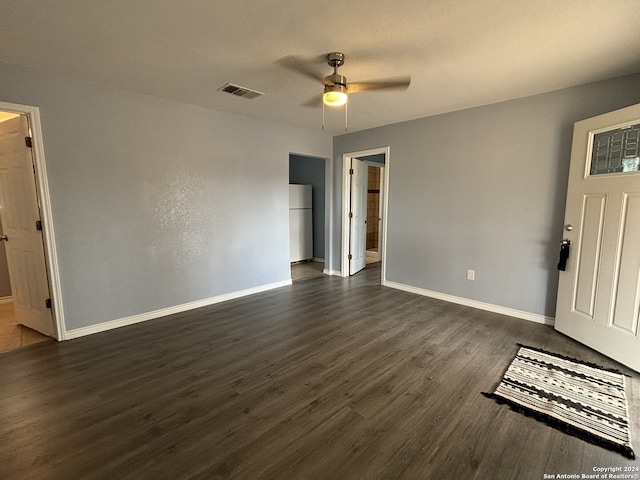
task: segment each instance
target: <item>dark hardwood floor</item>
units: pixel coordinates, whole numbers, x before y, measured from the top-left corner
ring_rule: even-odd
[[[527,479],[543,479],[545,474],[594,474],[593,467],[640,466],[640,460],[633,461],[553,429],[480,395],[494,388],[516,352],[519,342],[626,371],[632,375],[630,404],[636,453],[640,444],[640,376],[542,325],[431,299],[379,286],[379,265],[348,279],[333,277],[313,278],[279,289],[185,313],[66,342],[40,344],[0,355],[0,479]]]

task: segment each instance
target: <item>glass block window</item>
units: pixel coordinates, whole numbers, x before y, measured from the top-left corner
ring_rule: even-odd
[[[590,175],[625,172],[635,172],[640,171],[640,123],[634,125],[599,133],[594,136],[593,146],[591,158],[591,162]]]

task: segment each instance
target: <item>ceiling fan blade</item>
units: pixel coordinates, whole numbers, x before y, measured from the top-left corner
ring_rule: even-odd
[[[314,96],[308,100],[302,103],[301,106],[306,107],[313,108],[320,107],[322,104],[322,94],[320,94]]]
[[[323,83],[324,75],[311,65],[317,62],[310,62],[298,56],[291,55],[282,58],[276,61],[277,64],[282,67],[302,75],[317,82]]]
[[[403,77],[399,77],[362,82],[348,83],[348,93],[357,93],[367,91],[389,89],[404,89],[408,88],[411,82],[411,76],[405,76]]]

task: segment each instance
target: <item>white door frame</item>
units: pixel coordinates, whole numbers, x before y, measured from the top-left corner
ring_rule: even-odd
[[[49,192],[40,118],[39,107],[9,103],[0,101],[0,110],[24,115],[28,117],[32,140],[32,151],[34,162],[37,195],[43,224],[43,240],[47,272],[52,303],[52,312],[54,320],[54,336],[59,340],[65,340],[66,336],[60,280],[55,241],[54,229]]]
[[[372,155],[385,154],[385,159],[384,170],[382,182],[383,186],[382,200],[383,206],[381,228],[381,235],[379,245],[382,260],[381,271],[381,282],[383,285],[386,280],[386,257],[387,235],[388,197],[389,186],[390,146],[352,152],[343,154],[342,216],[341,268],[340,276],[345,277],[349,276],[349,239],[350,235],[349,214],[351,191],[350,173],[349,172],[352,158],[358,158]]]

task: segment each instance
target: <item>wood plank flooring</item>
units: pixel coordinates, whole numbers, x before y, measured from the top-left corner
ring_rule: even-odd
[[[423,297],[379,286],[379,265],[346,279],[334,277],[312,278],[287,287],[140,324],[61,343],[44,343],[0,355],[0,479],[542,479],[544,474],[593,474],[593,467],[640,467],[640,460],[633,461],[553,429],[480,395],[494,388],[514,356],[519,342],[616,368],[620,365],[555,332],[551,327]],[[630,372],[634,448],[640,454],[640,374]]]

